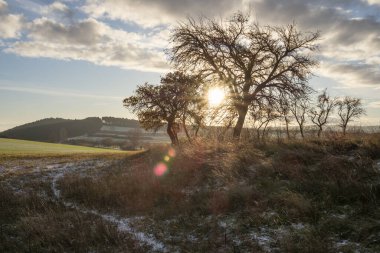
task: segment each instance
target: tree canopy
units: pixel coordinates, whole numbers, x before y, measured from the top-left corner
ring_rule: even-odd
[[[234,129],[234,137],[239,138],[249,106],[253,101],[265,98],[271,94],[287,93],[296,94],[303,94],[309,89],[308,82],[312,69],[317,63],[310,52],[317,50],[318,32],[299,32],[294,23],[284,27],[270,26],[261,26],[251,20],[250,16],[238,13],[225,22],[218,22],[214,20],[202,18],[198,20],[190,19],[174,28],[171,37],[171,47],[169,51],[170,57],[176,68],[198,74],[206,79],[215,80],[228,87],[230,99],[238,115],[238,119]]]
[[[139,121],[143,128],[156,130],[166,124],[167,126],[167,132],[173,145],[178,144],[178,138],[177,134],[179,130],[179,122],[188,117],[192,117],[197,114],[193,111],[198,107],[192,105],[198,103],[202,99],[199,95],[198,89],[200,84],[200,80],[198,76],[187,75],[179,71],[170,73],[161,78],[161,85],[154,85],[146,83],[137,87],[134,95],[123,100],[124,106],[130,109],[137,114]]]
[[[337,101],[336,104],[338,108],[338,114],[340,121],[339,125],[342,129],[344,136],[346,133],[347,124],[355,118],[358,118],[364,114],[365,114],[365,111],[362,105],[361,99],[347,96]]]

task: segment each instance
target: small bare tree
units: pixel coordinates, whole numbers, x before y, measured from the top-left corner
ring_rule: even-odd
[[[327,94],[327,90],[325,89],[317,98],[317,102],[315,106],[309,110],[309,115],[312,122],[314,124],[318,127],[318,136],[319,138],[323,130],[324,125],[326,125],[331,112],[333,111],[336,104],[336,99],[331,97]]]
[[[290,110],[296,121],[299,127],[300,133],[302,138],[304,138],[304,125],[306,121],[306,116],[310,106],[309,105],[309,101],[308,97],[304,96],[300,97],[294,97],[292,101],[290,106]]]
[[[252,105],[253,109],[250,112],[251,116],[253,120],[256,125],[257,137],[259,141],[260,139],[265,140],[265,136],[267,128],[269,123],[281,118],[281,116],[274,105],[274,101],[272,100],[267,100],[266,103],[262,103],[260,104],[256,103]],[[261,130],[261,135],[260,133]]]
[[[339,126],[342,128],[343,135],[347,134],[346,133],[347,124],[355,118],[358,118],[363,115],[365,114],[365,110],[362,105],[361,99],[347,96],[337,101],[336,104],[338,109],[338,113],[340,120]]]
[[[291,121],[291,114],[290,116],[291,110],[291,102],[289,96],[287,96],[284,94],[282,94],[279,99],[277,105],[277,110],[281,116],[282,119],[284,120],[286,129],[287,139],[290,139],[289,126],[289,125]]]

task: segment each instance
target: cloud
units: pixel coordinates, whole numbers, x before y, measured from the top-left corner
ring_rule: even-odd
[[[365,86],[379,86],[380,82],[378,66],[380,63],[380,25],[378,13],[380,13],[379,7],[370,6],[374,1],[370,3],[360,0],[337,0],[325,1],[303,0],[288,0],[284,1],[270,0],[255,0],[251,2],[254,15],[262,23],[281,25],[295,21],[300,29],[304,31],[321,31],[322,37],[320,44],[320,57],[324,62],[318,72],[321,75],[332,78],[344,86],[356,87]],[[371,16],[370,14],[373,9],[377,16]]]
[[[380,5],[380,0],[365,0],[371,5]]]
[[[23,26],[23,19],[22,15],[10,14],[8,11],[8,5],[4,0],[0,0],[0,39],[7,39],[18,38],[20,35],[21,30]]]
[[[64,3],[60,1],[56,1],[52,3],[52,4],[38,8],[38,12],[45,17],[47,17],[56,20],[66,21],[70,22],[73,20],[74,14],[74,10]]]
[[[30,23],[28,27],[29,31],[27,36],[28,40],[18,41],[9,46],[5,51],[28,57],[45,57],[66,60],[82,60],[91,62],[100,65],[111,66],[115,66],[127,69],[133,69],[145,71],[162,71],[168,68],[163,51],[159,44],[153,44],[150,40],[160,36],[160,33],[153,33],[146,37],[140,34],[114,29],[103,23],[91,18],[78,21],[72,24],[59,23],[53,20],[45,18],[39,18]]]
[[[135,0],[110,0],[106,1],[98,0],[87,0],[85,5],[83,6],[83,10],[89,15],[96,18],[102,18],[114,20],[120,20],[137,24],[144,27],[152,27],[160,25],[165,25],[172,24],[189,15],[201,15],[214,16],[223,15],[235,11],[241,7],[242,1],[240,0],[205,0],[201,1],[185,0],[147,0],[143,1]]]
[[[370,108],[380,109],[380,101],[373,101],[375,102],[371,102],[365,107]]]
[[[189,15],[194,16],[204,15],[217,18],[226,17],[237,10],[250,10],[253,16],[258,19],[261,24],[283,25],[295,21],[302,31],[313,31],[320,30],[323,38],[320,42],[320,56],[324,63],[324,67],[318,72],[340,81],[344,79],[340,74],[348,74],[344,71],[353,71],[349,75],[354,76],[358,85],[375,85],[379,84],[377,72],[373,70],[380,61],[380,24],[379,19],[380,5],[376,5],[380,0],[285,0],[281,1],[273,0],[206,0],[202,1],[184,0],[111,0],[105,1],[97,0],[69,1],[56,1],[48,5],[36,5],[35,2],[30,3],[42,16],[30,22],[27,27],[26,40],[20,40],[11,44],[6,51],[29,57],[48,57],[66,60],[83,60],[106,66],[116,66],[127,69],[136,69],[146,71],[165,71],[168,67],[163,50],[168,45],[169,29],[170,25],[175,24]],[[0,0],[0,6],[6,4],[4,0]],[[121,24],[113,20],[122,20]],[[126,31],[133,29],[134,33]],[[357,62],[363,64],[360,68]],[[115,25],[117,29],[110,26]],[[83,19],[78,20],[78,16]]]
[[[21,87],[9,86],[0,86],[0,90],[20,92],[27,93],[44,95],[53,96],[74,97],[83,98],[92,98],[97,99],[112,100],[116,100],[120,101],[124,98],[123,97],[111,96],[106,96],[90,94],[83,94],[76,92],[59,91],[55,90],[51,90],[36,88]]]
[[[377,64],[373,64],[347,63],[323,63],[318,71],[320,74],[334,79],[341,84],[347,87],[353,88],[370,87],[380,87],[380,70]]]

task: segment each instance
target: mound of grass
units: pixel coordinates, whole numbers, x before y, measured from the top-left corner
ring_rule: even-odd
[[[127,159],[115,167],[109,169],[100,177],[79,177],[75,174],[69,174],[59,182],[64,198],[88,207],[106,211],[111,210],[126,216],[135,216],[142,215],[150,218],[148,222],[142,222],[141,226],[160,235],[165,242],[184,251],[187,237],[191,233],[193,251],[243,251],[253,249],[257,252],[267,252],[269,248],[281,249],[281,252],[329,252],[344,251],[352,244],[367,252],[376,252],[380,247],[375,239],[378,231],[377,227],[368,227],[369,222],[378,218],[380,195],[380,175],[373,165],[373,154],[377,153],[377,139],[368,140],[297,141],[278,144],[270,143],[258,146],[251,143],[232,144],[228,143],[197,142],[176,150],[176,156],[165,163],[169,169],[163,176],[156,176],[153,171],[156,164],[163,162],[168,152],[169,147],[154,149],[136,159]],[[335,219],[343,219],[338,222],[326,222]],[[366,237],[359,237],[359,233],[367,233]],[[354,224],[347,221],[355,220]]]

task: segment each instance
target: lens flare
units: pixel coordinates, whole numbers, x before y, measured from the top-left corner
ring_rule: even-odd
[[[172,148],[170,148],[168,152],[168,155],[173,158],[174,156],[175,158],[176,153],[174,149]]]
[[[164,175],[167,171],[168,169],[167,165],[161,162],[157,164],[154,169],[154,173],[156,176],[160,176]]]

